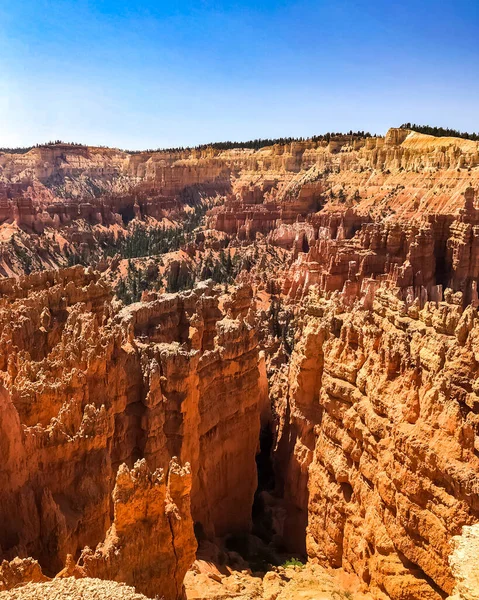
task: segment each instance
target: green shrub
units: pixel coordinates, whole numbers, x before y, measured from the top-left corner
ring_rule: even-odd
[[[296,567],[304,567],[305,565],[302,561],[297,558],[292,557],[292,558],[287,560],[282,564],[283,568],[295,566]]]

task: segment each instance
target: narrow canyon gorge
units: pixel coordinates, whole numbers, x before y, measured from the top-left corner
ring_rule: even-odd
[[[261,147],[137,152],[59,143],[0,155],[0,599],[57,597],[186,600],[334,600],[479,600],[479,141],[433,136],[395,127],[382,138],[352,134]]]

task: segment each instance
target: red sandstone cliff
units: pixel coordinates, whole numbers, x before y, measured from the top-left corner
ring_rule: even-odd
[[[166,600],[175,600],[183,597],[183,582],[185,575],[195,558],[196,542],[194,535],[190,504],[191,472],[188,464],[182,468],[173,458],[166,476],[161,469],[151,473],[144,458],[130,470],[123,464],[119,468],[113,493],[114,509],[114,521],[106,536],[105,541],[99,544],[94,552],[88,548],[83,550],[79,560],[79,566],[85,576],[122,582],[135,587],[140,592],[150,597],[161,594]]]

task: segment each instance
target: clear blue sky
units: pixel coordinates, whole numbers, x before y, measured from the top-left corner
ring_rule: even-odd
[[[25,145],[56,139],[137,149],[287,135],[306,136],[321,132],[363,129],[383,134],[389,127],[408,121],[479,131],[479,0],[322,0],[217,2],[206,0],[161,1],[155,0],[0,0],[0,146]]]

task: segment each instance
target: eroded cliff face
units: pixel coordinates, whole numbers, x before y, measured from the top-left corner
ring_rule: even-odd
[[[50,576],[61,570],[68,553],[76,557],[85,546],[93,548],[103,540],[110,525],[106,540],[93,555],[84,552],[81,559],[88,573],[128,581],[152,596],[156,585],[163,580],[165,598],[179,597],[183,576],[194,554],[193,521],[213,535],[250,527],[252,498],[256,487],[255,455],[264,395],[260,393],[261,364],[252,315],[245,321],[244,298],[233,315],[225,318],[218,306],[218,292],[207,285],[185,294],[165,296],[118,310],[109,290],[96,273],[77,267],[68,270],[2,282],[2,373],[0,435],[2,449],[0,543],[2,558],[34,556]],[[165,477],[155,470],[167,467],[173,456],[192,466],[182,469],[172,462]],[[111,526],[110,498],[116,479],[114,522]],[[146,461],[129,470],[139,458]],[[148,535],[157,542],[148,544]]]
[[[160,469],[152,473],[149,469],[145,459],[138,461],[130,471],[124,463],[119,467],[113,492],[114,512],[114,521],[103,542],[99,544],[94,552],[88,548],[83,549],[77,567],[88,577],[120,581],[132,586],[149,597],[161,594],[166,599],[183,598],[183,582],[185,575],[195,558],[196,542],[194,535],[190,506],[191,474],[189,463],[182,468],[174,458],[170,463],[167,475]]]
[[[478,519],[479,465],[477,455],[477,334],[477,311],[470,306],[463,310],[460,294],[441,302],[426,302],[423,307],[400,300],[395,289],[378,288],[370,311],[358,305],[349,310],[339,301],[310,297],[302,316],[301,335],[290,362],[288,380],[281,382],[288,402],[277,401],[281,419],[276,469],[284,475],[284,499],[293,506],[287,517],[290,531],[302,529],[309,557],[322,563],[354,570],[377,595],[393,598],[439,598],[452,591],[454,579],[449,567],[450,539]],[[287,453],[282,447],[287,442]]]

